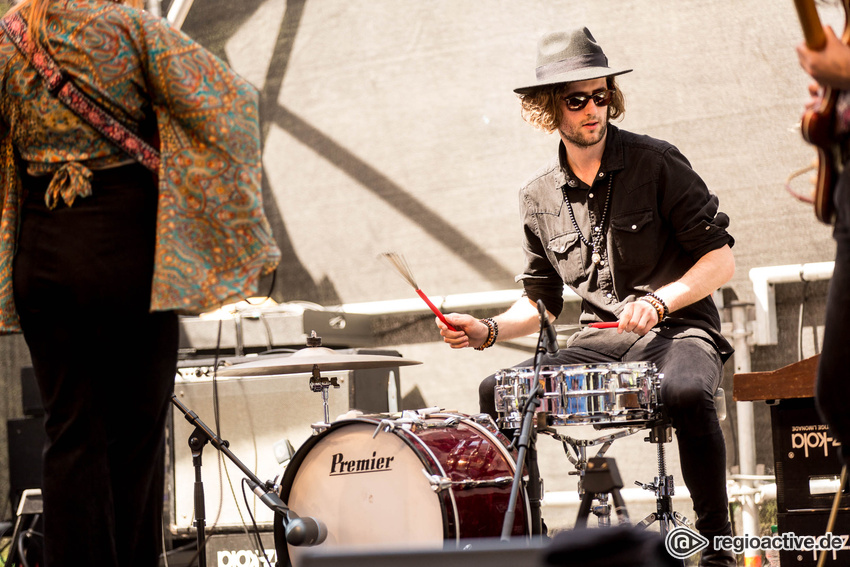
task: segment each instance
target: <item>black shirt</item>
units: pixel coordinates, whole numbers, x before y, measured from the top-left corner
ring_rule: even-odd
[[[550,312],[557,316],[563,308],[563,284],[568,285],[582,300],[580,322],[615,321],[626,304],[681,277],[707,252],[735,243],[726,230],[730,219],[718,210],[718,201],[677,148],[667,142],[621,130],[609,124],[605,152],[593,186],[587,186],[572,173],[567,163],[565,145],[560,142],[557,156],[520,190],[520,207],[523,220],[526,267],[517,280],[523,283],[527,296],[532,300],[542,299]],[[733,351],[720,332],[720,317],[710,296],[671,314],[660,327],[668,332],[704,335],[726,356]],[[593,227],[599,227],[604,238],[599,263],[594,263],[591,250],[585,242],[592,242]],[[571,341],[593,341],[594,330],[589,328]],[[622,341],[636,340],[637,336],[625,332]],[[611,332],[598,334],[610,339]]]

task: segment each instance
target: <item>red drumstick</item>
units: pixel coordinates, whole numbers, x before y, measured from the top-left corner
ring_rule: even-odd
[[[595,322],[597,323],[592,323],[587,326],[595,328],[615,328],[619,326],[619,322]]]
[[[440,311],[421,290],[417,284],[407,263],[403,256],[397,253],[391,252],[386,252],[379,255],[391,264],[402,277],[409,283],[437,317],[452,331],[457,331],[446,319]]]

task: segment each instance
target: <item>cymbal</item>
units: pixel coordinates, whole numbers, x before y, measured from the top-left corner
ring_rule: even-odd
[[[218,369],[217,374],[224,377],[231,376],[260,376],[302,373],[311,373],[315,365],[321,372],[385,368],[421,364],[421,362],[394,356],[343,353],[324,347],[308,347],[297,351],[290,355],[259,356],[257,360],[235,364]]]

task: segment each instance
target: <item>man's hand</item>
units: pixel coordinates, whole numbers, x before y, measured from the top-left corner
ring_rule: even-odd
[[[446,319],[457,331],[450,330],[439,318],[434,318],[439,329],[444,342],[450,345],[451,348],[458,349],[469,347],[477,348],[484,344],[488,336],[489,330],[488,326],[472,316],[463,314],[452,313],[445,315]]]
[[[617,333],[632,332],[642,336],[649,332],[649,330],[659,322],[657,312],[651,304],[645,301],[633,301],[625,306],[620,315],[619,322],[617,329]]]

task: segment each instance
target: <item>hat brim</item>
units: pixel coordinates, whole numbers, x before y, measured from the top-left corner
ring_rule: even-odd
[[[518,94],[528,94],[541,87],[608,77],[620,75],[631,72],[632,69],[617,70],[607,67],[585,67],[587,68],[578,69],[550,77],[533,85],[517,88],[513,91]]]

